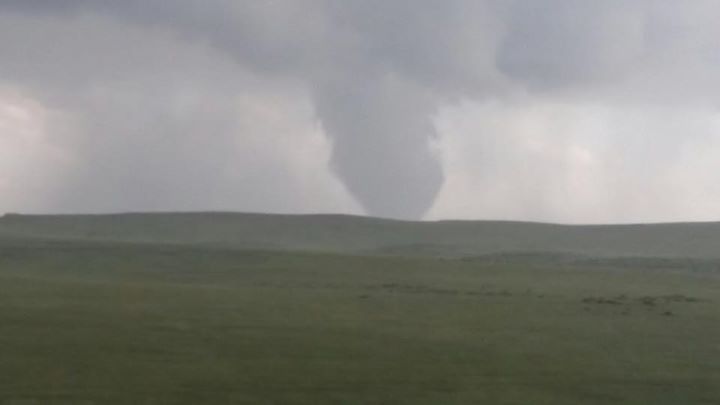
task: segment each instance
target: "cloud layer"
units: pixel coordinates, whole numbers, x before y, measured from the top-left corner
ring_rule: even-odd
[[[276,2],[199,1],[10,0],[0,4],[0,211],[87,211],[213,209],[298,212],[360,212],[395,218],[495,217],[573,222],[622,222],[713,218],[719,192],[714,172],[720,153],[718,102],[720,82],[720,30],[711,17],[720,13],[720,4],[711,0],[647,0],[590,2],[577,0],[510,1],[418,0],[338,2],[323,0]]]

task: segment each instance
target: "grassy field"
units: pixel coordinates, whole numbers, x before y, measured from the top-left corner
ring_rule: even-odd
[[[227,213],[164,213],[160,214],[136,214],[61,216],[42,216],[8,215],[0,217],[0,237],[98,242],[128,242],[132,243],[193,245],[232,248],[334,253],[361,255],[383,255],[429,257],[464,257],[503,253],[560,253],[596,257],[639,257],[684,258],[720,260],[720,223],[679,223],[673,224],[571,226],[535,223],[484,221],[411,222],[338,215],[278,215]]]
[[[511,255],[479,258],[378,257],[311,253],[288,253],[186,245],[26,239],[7,236],[0,240],[0,404],[478,404],[720,404],[720,277],[712,260],[696,272],[678,262],[631,260],[572,261]]]

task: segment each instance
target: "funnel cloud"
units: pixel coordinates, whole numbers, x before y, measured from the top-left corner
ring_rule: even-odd
[[[422,92],[392,77],[373,77],[362,83],[324,83],[316,88],[314,97],[316,108],[326,132],[332,136],[333,150],[331,163],[333,170],[367,211],[373,215],[393,218],[420,219],[431,206],[443,182],[443,172],[437,156],[431,150],[430,141],[437,136],[431,117],[433,106],[431,100],[425,100]]]

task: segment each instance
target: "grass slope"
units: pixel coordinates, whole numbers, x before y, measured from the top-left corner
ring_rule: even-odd
[[[38,216],[6,215],[0,219],[0,238],[62,239],[71,240],[187,244],[241,248],[363,254],[418,256],[473,256],[503,253],[557,253],[595,257],[645,257],[720,259],[720,223],[704,223],[597,226],[568,226],[534,223],[475,221],[408,222],[336,215],[278,215],[222,213],[179,213],[175,214],[128,214],[85,216]]]
[[[339,216],[271,216],[240,214],[132,214],[107,216],[5,217],[0,220],[0,404],[440,404],[720,404],[720,264],[710,248],[718,225],[699,224],[605,227],[575,227],[514,223],[417,223]]]

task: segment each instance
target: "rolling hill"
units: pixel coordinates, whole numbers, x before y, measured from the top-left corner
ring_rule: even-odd
[[[413,222],[340,215],[285,215],[230,213],[130,213],[105,215],[27,215],[9,214],[0,218],[0,238],[54,241],[111,242],[214,246],[228,248],[277,250],[372,255],[467,257],[492,255],[555,254],[606,258],[649,257],[673,259],[720,259],[720,223],[674,223],[670,224],[574,226],[536,223],[490,221],[459,221]]]
[[[82,215],[78,216],[5,215],[0,222],[0,404],[356,404],[629,404],[720,404],[720,332],[720,271],[720,224],[577,226],[504,222],[408,222],[335,215],[298,216],[218,213]]]

